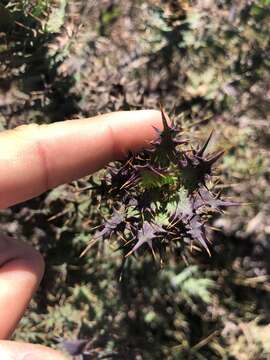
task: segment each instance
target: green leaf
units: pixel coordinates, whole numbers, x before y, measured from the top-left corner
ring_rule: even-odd
[[[258,2],[262,5],[270,5],[270,0],[261,0]]]
[[[66,12],[67,0],[61,0],[59,5],[58,7],[53,9],[50,15],[46,25],[46,31],[50,33],[55,33],[59,32],[61,27],[64,23],[65,17]]]
[[[211,302],[212,296],[210,290],[215,287],[215,283],[212,279],[200,277],[199,270],[198,266],[189,266],[183,270],[183,271],[176,275],[171,278],[171,283],[174,288],[179,289],[184,297],[189,301],[193,298],[198,298],[202,301],[207,304]]]
[[[155,216],[155,223],[161,226],[163,225],[165,226],[169,224],[169,220],[168,215],[167,213],[160,213]]]
[[[173,200],[169,202],[168,203],[166,207],[167,212],[171,215],[177,213],[175,212],[180,212],[184,215],[189,215],[192,213],[192,209],[187,190],[185,188],[181,187],[176,194]]]
[[[165,175],[159,175],[149,170],[145,170],[141,171],[141,185],[146,189],[155,188],[159,188],[165,185],[172,185],[176,183],[177,179],[177,177],[172,175],[167,174]]]

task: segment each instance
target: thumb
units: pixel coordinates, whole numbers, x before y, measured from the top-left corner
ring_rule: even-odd
[[[0,359],[3,360],[67,360],[69,359],[57,351],[51,349],[41,345],[36,345],[24,343],[8,341],[0,341]]]

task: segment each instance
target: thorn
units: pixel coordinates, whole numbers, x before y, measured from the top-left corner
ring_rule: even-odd
[[[210,258],[211,257],[211,253],[207,245],[206,250],[208,254]]]
[[[94,246],[99,239],[100,238],[95,238],[97,239],[93,239],[89,244],[82,252],[79,256],[79,258],[83,257],[90,248]]]
[[[183,155],[186,161],[191,165],[193,164],[192,161],[192,159],[185,153],[183,153]]]
[[[161,112],[163,125],[164,131],[169,130],[169,126],[163,110],[163,108],[161,104],[159,104],[160,110]]]
[[[117,234],[124,242],[125,243],[124,246],[125,246],[131,241],[127,241],[118,231]]]
[[[98,188],[98,186],[89,186],[82,188],[81,189],[79,188],[72,191],[75,193],[77,193],[82,192],[88,190],[93,190]]]
[[[176,218],[176,215],[168,225],[167,228],[170,229],[170,228],[175,226],[183,219],[181,218]]]
[[[220,184],[215,185],[215,188],[218,189],[223,189],[236,187],[240,185],[240,183],[223,184],[218,183]]]
[[[181,256],[186,266],[189,266],[190,265],[185,255],[182,254]]]
[[[157,257],[153,248],[154,247],[151,247],[151,251],[155,262],[156,260],[157,262]]]
[[[222,150],[218,152],[210,158],[206,160],[207,165],[211,166],[223,155],[225,151],[223,150]]]
[[[120,282],[122,282],[124,269],[125,264],[126,260],[126,258],[123,258],[120,270],[120,272],[118,280]]]
[[[202,249],[199,247],[193,244],[192,247],[192,251],[193,249],[199,252],[202,252]]]
[[[120,187],[120,191],[121,190],[125,187],[127,187],[134,184],[136,180],[137,179],[132,178],[128,180]]]
[[[198,151],[196,155],[200,157],[202,157],[212,137],[214,132],[214,130],[212,130],[209,136],[205,142],[202,146]]]
[[[94,230],[98,229],[103,226],[105,225],[101,224],[99,225],[98,225],[90,229],[91,232]]]
[[[126,254],[125,253],[125,258],[129,257],[134,251],[133,249],[131,250]]]
[[[222,229],[212,226],[209,226],[209,230],[210,229],[217,232],[222,232]]]
[[[156,169],[153,167],[149,168],[157,175],[161,177],[166,178],[166,175],[165,175],[161,173]]]
[[[206,184],[207,183],[203,180],[202,184],[208,192],[209,191],[210,191]]]
[[[135,240],[133,239],[132,239],[128,241],[123,245],[122,245],[115,249],[116,252],[120,250],[122,250],[128,245]]]

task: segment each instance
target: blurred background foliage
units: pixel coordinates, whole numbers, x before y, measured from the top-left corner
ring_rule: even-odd
[[[31,243],[43,253],[47,264],[46,274],[39,290],[13,338],[59,348],[64,345],[76,359],[232,359],[249,360],[270,358],[270,192],[269,187],[270,47],[270,0],[196,0],[149,0],[143,1],[105,0],[95,1],[69,0],[0,0],[0,125],[3,130],[27,123],[43,123],[90,116],[109,111],[157,107],[160,100],[166,109],[198,143],[213,128],[215,146],[227,150],[219,169],[225,179],[219,189],[247,205],[231,209],[213,220],[213,242],[212,257],[202,253],[187,266],[180,261],[171,260],[162,271],[150,258],[129,261],[121,275],[121,256],[110,243],[101,244],[99,251],[93,249],[83,258],[78,257],[89,241],[91,228],[101,223],[100,214],[107,210],[98,208],[98,196],[88,191],[77,191],[91,183],[89,179],[62,186],[39,197],[1,212],[0,230]]]

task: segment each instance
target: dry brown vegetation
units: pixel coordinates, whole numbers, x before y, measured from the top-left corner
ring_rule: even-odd
[[[213,246],[211,259],[204,253],[187,267],[181,262],[171,261],[161,272],[148,256],[141,262],[128,262],[121,283],[117,280],[122,257],[109,244],[83,258],[78,257],[89,241],[89,228],[101,222],[100,213],[96,211],[96,199],[85,192],[74,192],[74,184],[62,186],[26,203],[16,206],[1,213],[1,230],[32,242],[43,254],[47,263],[47,272],[39,291],[15,335],[17,339],[58,346],[59,339],[88,339],[83,359],[233,359],[248,360],[269,358],[270,249],[269,244],[270,224],[269,155],[270,77],[269,73],[270,5],[268,0],[232,1],[137,0],[67,1],[14,1],[2,0],[0,6],[0,123],[3,130],[23,123],[41,123],[81,117],[122,109],[156,108],[161,100],[167,110],[193,138],[200,141],[214,128],[216,146],[227,150],[220,168],[224,181],[219,186],[231,197],[247,205],[232,209],[213,220]],[[84,179],[75,186],[89,185],[89,179]]]

